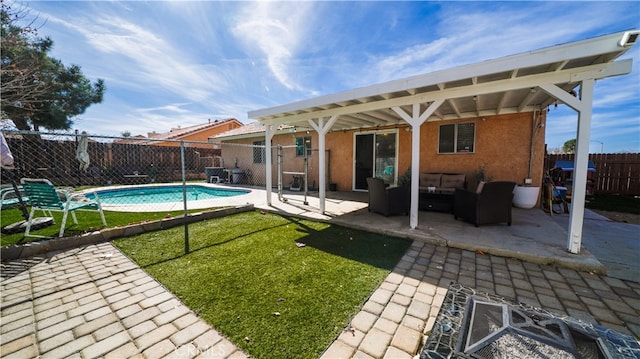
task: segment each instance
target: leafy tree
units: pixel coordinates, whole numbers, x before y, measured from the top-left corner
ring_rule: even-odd
[[[15,10],[3,0],[0,9],[1,31],[0,83],[1,115],[2,120],[11,120],[19,130],[38,130],[42,127],[50,129],[69,129],[72,125],[72,117],[82,114],[92,104],[102,102],[105,89],[104,81],[100,79],[93,83],[84,76],[78,65],[65,66],[60,60],[48,56],[54,42],[49,38],[38,38],[34,20],[24,25],[20,25],[29,13],[24,10]]]
[[[563,152],[568,154],[572,154],[575,153],[576,141],[576,139],[572,139],[567,141],[566,141],[563,146]]]

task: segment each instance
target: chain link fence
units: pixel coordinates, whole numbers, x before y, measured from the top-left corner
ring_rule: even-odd
[[[106,210],[123,211],[155,211],[178,210],[183,208],[183,180],[188,190],[185,208],[195,209],[233,205],[232,196],[246,194],[246,191],[231,191],[240,188],[265,188],[264,146],[254,145],[171,140],[165,139],[101,136],[97,135],[14,131],[2,131],[14,158],[14,169],[1,171],[0,176],[2,188],[10,188],[12,179],[19,184],[21,178],[47,179],[57,187],[71,188],[75,191],[96,191]]]

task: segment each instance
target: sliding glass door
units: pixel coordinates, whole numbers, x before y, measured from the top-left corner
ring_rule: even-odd
[[[354,141],[354,181],[353,186],[354,190],[367,190],[366,177],[375,177],[382,178],[388,184],[395,184],[397,180],[397,130],[391,130],[385,131],[365,133],[356,133]]]

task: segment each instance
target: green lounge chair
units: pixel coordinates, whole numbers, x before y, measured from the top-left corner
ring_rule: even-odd
[[[0,209],[3,209],[13,207],[19,204],[19,200],[16,193],[15,189],[12,187],[8,187],[0,189]],[[21,187],[17,187],[19,192],[24,203],[28,203],[28,198],[25,194],[23,189]]]
[[[29,199],[31,207],[27,226],[25,232],[25,237],[43,237],[29,234],[34,216],[36,210],[64,212],[59,234],[59,238],[63,236],[67,219],[69,213],[71,213],[74,223],[77,224],[77,220],[75,215],[75,211],[99,211],[103,225],[107,225],[102,208],[97,194],[95,194],[95,200],[90,200],[80,193],[71,194],[63,190],[57,190],[50,181],[43,179],[22,178],[20,183]]]

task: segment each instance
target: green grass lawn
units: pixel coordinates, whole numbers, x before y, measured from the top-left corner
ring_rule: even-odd
[[[329,224],[297,219],[252,211],[197,223],[189,226],[191,253],[184,255],[184,228],[177,228],[116,240],[112,242],[182,300],[186,305],[248,353],[257,358],[317,358],[347,324],[403,255],[412,241],[348,229]]]
[[[179,216],[183,215],[184,211],[164,212],[155,212],[151,213],[143,212],[120,212],[104,211],[108,227],[122,226],[146,221],[159,220],[168,215],[175,216]],[[81,234],[90,231],[97,230],[102,228],[102,223],[98,212],[94,211],[83,211],[75,213],[79,224],[75,225],[70,215],[68,217],[64,236],[71,236]],[[23,232],[12,234],[0,234],[0,246],[7,246],[20,243],[42,240],[42,238],[32,237],[25,238]],[[59,232],[63,214],[62,212],[53,212],[54,224],[50,226],[36,231],[32,231],[32,234],[50,237],[57,237]],[[3,209],[0,213],[0,227],[24,220],[21,211],[17,208],[11,208],[9,209]],[[46,217],[41,211],[36,211],[36,217]],[[192,212],[200,212],[203,210],[193,210]]]

